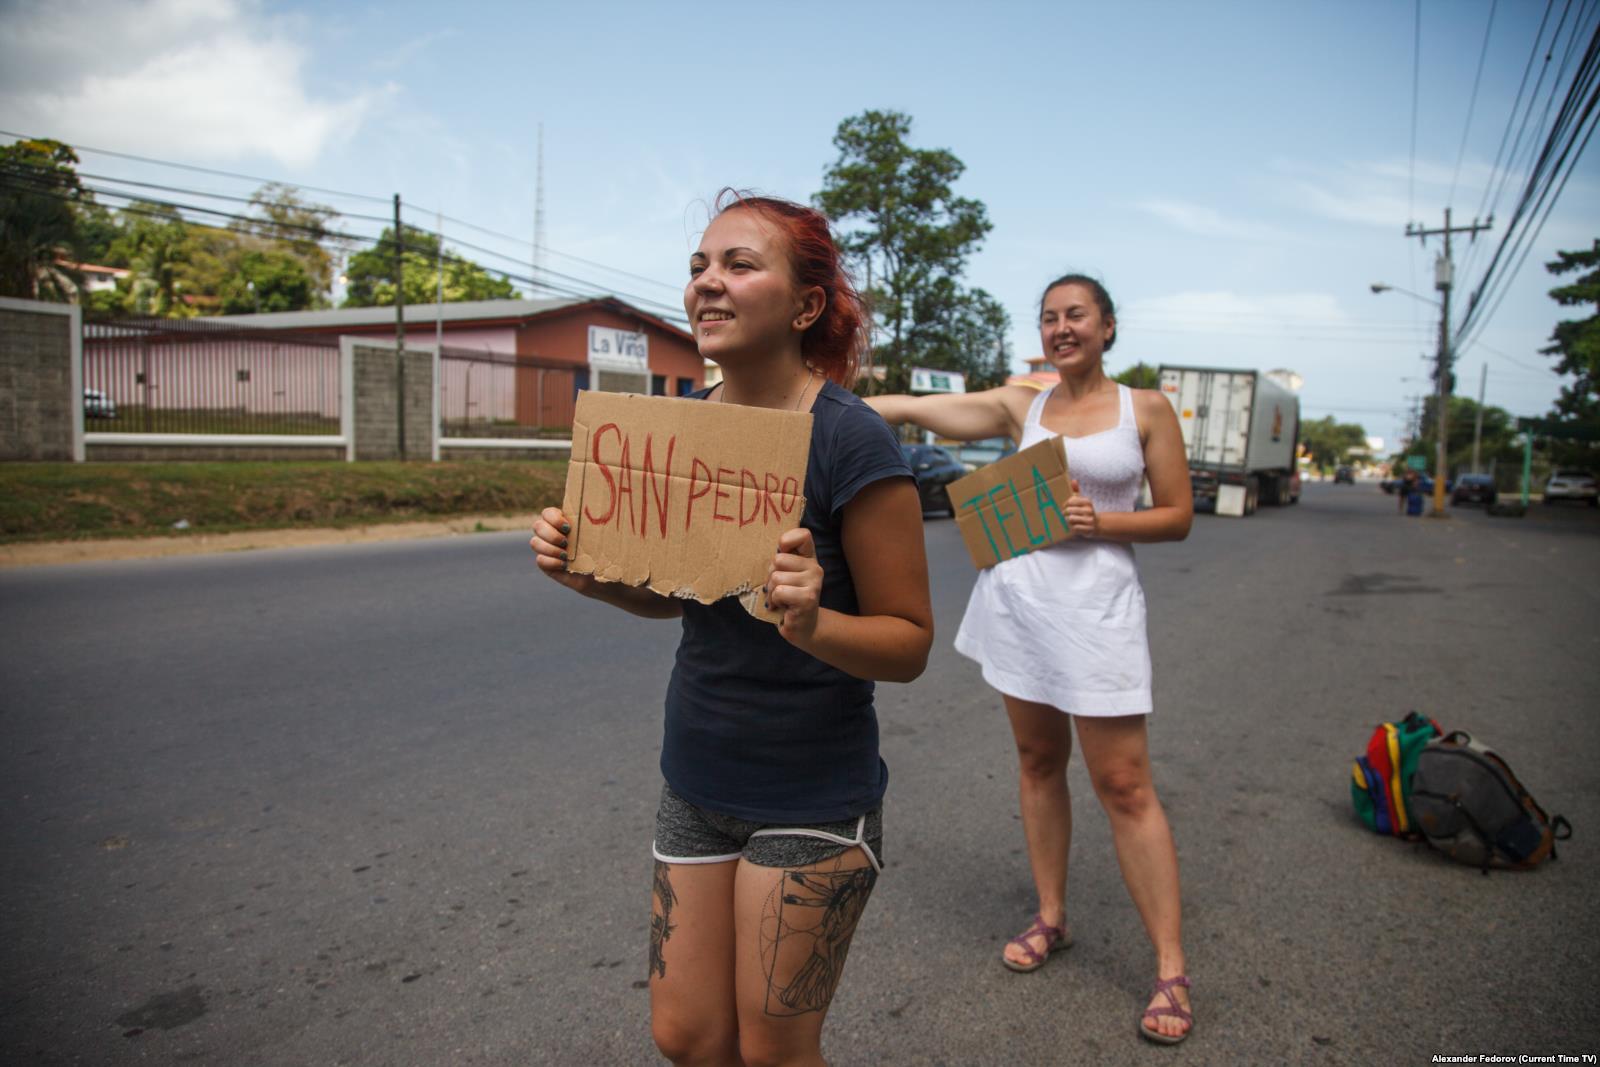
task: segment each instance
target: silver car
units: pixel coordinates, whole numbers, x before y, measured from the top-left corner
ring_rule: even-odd
[[[115,419],[117,415],[115,403],[104,390],[85,388],[84,393],[84,415],[89,418]]]
[[[1543,500],[1547,506],[1558,500],[1572,500],[1584,502],[1593,507],[1600,503],[1600,496],[1594,476],[1585,471],[1570,469],[1558,469],[1552,473],[1544,488]]]

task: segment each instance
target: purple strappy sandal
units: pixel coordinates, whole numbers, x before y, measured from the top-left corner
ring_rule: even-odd
[[[1166,996],[1168,1006],[1147,1009],[1141,1017],[1138,1025],[1141,1036],[1155,1043],[1174,1045],[1184,1041],[1193,1030],[1194,1022],[1191,1012],[1183,1008],[1172,990],[1176,987],[1190,988],[1191,983],[1186,976],[1182,975],[1167,979],[1158,979],[1153,992]],[[1189,1024],[1188,1028],[1178,1035],[1166,1035],[1146,1025],[1146,1020],[1156,1020],[1163,1016],[1171,1016]]]
[[[1026,962],[1017,962],[1002,954],[1002,962],[1008,969],[1021,973],[1033,972],[1043,966],[1051,953],[1070,947],[1073,941],[1065,928],[1044,924],[1042,916],[1036,914],[1032,925],[1022,934],[1009,940],[1007,944],[1016,945],[1029,957]],[[1043,934],[1047,939],[1042,953],[1032,947],[1029,940]]]

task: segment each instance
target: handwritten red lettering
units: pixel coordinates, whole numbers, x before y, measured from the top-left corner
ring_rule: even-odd
[[[799,485],[796,477],[790,476],[784,479],[780,493],[781,504],[780,510],[786,515],[794,509],[798,497]]]
[[[624,435],[621,455],[619,462],[621,470],[616,496],[619,504],[625,495],[628,499],[628,506],[626,516],[629,531],[634,529],[633,471],[630,460],[630,440]],[[642,513],[639,520],[642,527],[643,518]],[[617,525],[621,526],[621,517],[619,516]]]
[[[762,508],[760,487],[753,473],[747,469],[740,469],[740,482],[741,496],[739,504],[739,526],[743,527],[761,518]],[[750,506],[750,511],[747,517],[745,510],[747,501]],[[748,486],[748,493],[744,492]]]
[[[585,508],[585,516],[590,522],[601,525],[610,521],[616,509],[616,483],[608,467],[601,458],[600,452],[602,439],[607,430],[613,431],[622,436],[620,429],[615,423],[607,423],[598,428],[593,437],[592,458],[608,486],[609,494],[608,510],[601,516],[597,516],[590,509]]]
[[[689,528],[692,521],[694,503],[698,498],[707,494],[711,488],[710,469],[700,458],[693,458],[691,462],[691,473],[688,504],[686,513],[685,530]],[[703,472],[705,487],[696,492],[695,484]]]
[[[641,495],[642,510],[639,531],[641,539],[645,532],[645,517],[644,508],[648,506],[648,494],[654,493],[660,536],[666,537],[668,511],[672,479],[671,475],[672,459],[676,436],[669,437],[665,469],[659,480],[655,476],[652,458],[652,435],[647,433],[643,465],[644,491]]]
[[[769,513],[773,519],[781,518],[773,498],[774,494],[779,491],[779,480],[775,474],[767,472],[764,477],[764,487],[762,498],[764,512]],[[772,521],[763,516],[763,522]]]
[[[725,483],[724,474],[728,475],[730,480],[734,472],[731,468],[719,467],[717,471],[717,482],[714,497],[714,510],[713,517],[715,521],[735,522],[734,516],[722,514],[720,509],[722,500],[730,496],[724,487]]]

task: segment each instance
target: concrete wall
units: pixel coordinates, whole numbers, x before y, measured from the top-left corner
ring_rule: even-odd
[[[386,345],[365,339],[345,338],[344,343],[352,354],[352,387],[349,391],[352,416],[350,430],[353,434],[352,458],[356,460],[391,460],[400,458],[398,427],[398,365],[393,344]],[[405,459],[427,461],[434,458],[437,392],[435,377],[436,357],[431,346],[414,348],[406,345],[405,393]]]
[[[0,298],[0,460],[70,461],[83,458],[81,369],[78,354],[81,343],[81,317],[77,306]]]

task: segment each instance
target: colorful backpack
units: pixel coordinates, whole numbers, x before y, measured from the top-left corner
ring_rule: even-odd
[[[1365,754],[1353,761],[1351,795],[1356,813],[1368,827],[1381,834],[1410,838],[1418,836],[1409,805],[1412,776],[1421,753],[1431,740],[1441,735],[1443,730],[1432,720],[1412,710],[1400,723],[1384,722],[1371,733]]]
[[[1559,814],[1552,820],[1521,784],[1501,757],[1460,730],[1423,747],[1410,780],[1412,824],[1434,847],[1460,862],[1479,867],[1486,875],[1490,867],[1528,870],[1548,858],[1557,859],[1554,842],[1571,837],[1571,824]]]

